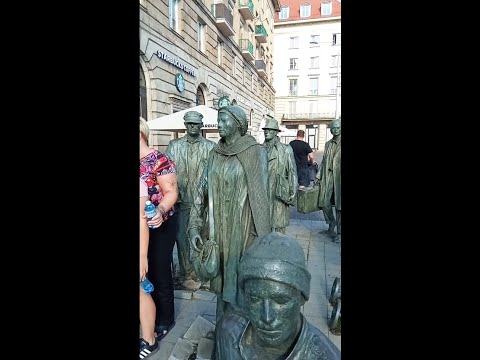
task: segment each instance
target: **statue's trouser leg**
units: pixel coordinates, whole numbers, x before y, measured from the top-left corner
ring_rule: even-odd
[[[221,294],[217,294],[216,318],[216,322],[217,326],[219,324],[222,317],[226,314],[230,312],[234,309],[230,303],[222,300],[223,298]],[[223,360],[221,359],[217,359],[216,349],[217,329],[220,327],[216,326],[215,329],[215,338],[211,359],[216,360]]]
[[[190,249],[189,243],[186,232],[189,220],[190,208],[185,208],[179,210],[179,223],[177,236],[176,241],[178,258],[179,262],[179,274],[183,282],[193,270],[189,257],[189,253]]]
[[[334,198],[333,189],[330,189],[326,194],[325,198],[330,199],[330,201],[322,207],[322,208],[326,223],[329,225],[328,231],[333,233],[336,224],[336,220],[333,212],[333,208]]]
[[[323,208],[322,208],[326,223],[329,224],[329,229],[333,230],[333,229],[336,224],[335,217],[333,212],[333,208],[331,204],[326,205],[328,206],[323,206]]]
[[[340,235],[341,233],[341,210],[336,210],[336,216],[337,230],[337,234]]]

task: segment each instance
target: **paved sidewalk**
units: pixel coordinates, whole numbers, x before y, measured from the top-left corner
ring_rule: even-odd
[[[307,320],[327,335],[341,351],[341,336],[333,335],[328,328],[328,320],[332,312],[332,307],[328,301],[332,285],[336,277],[341,277],[341,266],[340,245],[332,242],[330,238],[318,232],[328,228],[324,220],[322,211],[306,214],[298,213],[295,208],[291,208],[290,224],[287,229],[287,235],[297,239],[305,252],[308,269],[312,277],[311,282],[310,299],[303,307],[302,311]],[[208,291],[200,290],[194,292],[183,290],[175,290],[175,299],[176,325],[160,343],[160,350],[151,357],[152,360],[168,360],[178,340],[183,337],[198,315],[215,324],[216,295]],[[178,264],[178,260],[174,249],[174,263]]]

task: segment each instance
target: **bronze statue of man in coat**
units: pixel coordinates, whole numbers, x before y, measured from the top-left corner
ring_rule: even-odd
[[[322,162],[316,176],[316,181],[318,181],[320,186],[318,205],[323,211],[328,228],[325,232],[327,235],[332,236],[335,242],[339,241],[341,234],[341,119],[334,119],[330,125],[330,131],[333,136],[333,138],[326,142]],[[335,216],[333,212],[333,205],[335,208]]]
[[[268,167],[268,194],[270,210],[270,215],[272,223],[272,231],[276,231],[285,234],[286,228],[289,224],[290,215],[289,206],[296,206],[295,201],[298,185],[296,166],[293,150],[290,145],[281,143],[280,139],[277,135],[280,131],[277,120],[273,119],[267,119],[265,125],[262,129],[264,130],[265,140],[264,145],[267,149]]]
[[[167,156],[175,162],[178,182],[178,187],[179,193],[176,205],[179,212],[178,220],[179,222],[176,241],[179,264],[179,270],[180,280],[184,287],[196,289],[199,287],[193,267],[190,260],[190,246],[187,234],[187,229],[190,217],[190,213],[193,201],[193,190],[196,182],[200,177],[206,165],[210,151],[215,145],[215,143],[204,138],[201,134],[201,129],[203,125],[203,116],[200,112],[194,111],[187,111],[184,116],[184,122],[186,129],[186,135],[181,138],[171,140],[168,145],[166,151]]]

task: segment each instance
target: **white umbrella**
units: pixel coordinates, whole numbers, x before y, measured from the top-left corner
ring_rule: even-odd
[[[203,121],[203,125],[202,129],[212,129],[216,130],[218,125],[217,118],[218,110],[208,107],[204,105],[200,105],[193,107],[177,112],[157,118],[151,120],[147,122],[148,125],[151,130],[172,131],[186,130],[183,117],[187,111],[195,111],[199,112],[204,116],[202,120]]]
[[[295,129],[289,129],[282,125],[279,125],[279,127],[280,131],[278,135],[281,136],[291,136],[296,137],[297,135],[297,130]]]

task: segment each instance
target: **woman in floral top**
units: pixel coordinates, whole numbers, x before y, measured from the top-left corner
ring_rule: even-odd
[[[176,239],[177,225],[177,215],[174,208],[178,193],[176,171],[174,162],[163,153],[148,147],[149,129],[146,121],[140,117],[140,178],[144,180],[148,186],[148,197],[157,208],[157,216],[148,225],[154,225],[160,219],[160,227],[150,228],[150,238],[148,252],[148,277],[155,289],[151,294],[156,306],[156,314],[155,329],[157,340],[161,340],[174,325],[174,287],[172,273],[172,253]]]

